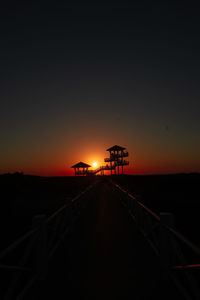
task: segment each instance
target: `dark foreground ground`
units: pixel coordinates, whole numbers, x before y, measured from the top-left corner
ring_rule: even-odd
[[[51,215],[56,210],[79,193],[97,179],[94,177],[84,177],[80,178],[70,177],[43,177],[26,175],[16,174],[11,175],[8,174],[4,175],[0,175],[0,189],[1,193],[0,200],[0,235],[1,237],[0,250],[31,228],[32,219],[35,215],[42,214]]]
[[[137,231],[126,210],[121,204],[120,200],[106,180],[102,179],[96,190],[90,196],[87,207],[82,214],[81,218],[74,228],[73,232],[58,251],[50,265],[47,279],[41,284],[37,284],[29,292],[26,297],[27,300],[42,299],[113,299],[179,299],[172,285],[162,280],[159,263],[149,247]],[[2,241],[6,244],[30,228],[32,215],[43,213],[49,215],[55,210],[90,184],[99,179],[98,177],[66,178],[45,178],[19,175],[15,176],[0,176],[0,180],[2,196],[1,203],[1,233]],[[113,177],[112,179],[128,190],[155,211],[172,211],[175,215],[176,223],[183,233],[187,233],[199,243],[198,233],[199,219],[199,190],[200,176],[196,174],[188,175],[152,176],[127,176]]]
[[[115,180],[119,185],[123,187],[150,208],[157,213],[162,212],[169,212],[174,214],[174,219],[175,227],[183,234],[200,246],[199,230],[200,226],[200,220],[199,216],[200,212],[200,174],[175,174],[173,175],[161,175],[139,176],[130,176],[116,177]]]
[[[41,177],[16,174],[17,175],[0,175],[0,189],[1,193],[0,202],[0,226],[1,244],[0,248],[2,248],[31,227],[32,217],[38,214],[45,214],[49,215],[93,182],[98,179],[98,176],[90,177]],[[179,174],[175,175],[161,175],[139,176],[133,175],[113,176],[112,179],[131,193],[144,203],[155,212],[173,212],[175,219],[175,225],[179,231],[191,239],[200,246],[200,241],[198,231],[200,227],[200,220],[199,216],[200,210],[200,174]]]
[[[72,234],[63,244],[50,265],[49,273],[45,281],[37,284],[30,290],[26,297],[27,300],[42,299],[68,299],[120,300],[127,299],[143,300],[152,299],[156,300],[160,299],[167,300],[171,298],[178,300],[182,298],[168,281],[163,280],[158,260],[153,253],[144,239],[136,229],[136,227],[129,216],[125,207],[123,207],[118,194],[113,190],[112,185],[108,182],[102,179],[95,190],[94,194],[90,195],[86,209],[79,221],[74,228]]]

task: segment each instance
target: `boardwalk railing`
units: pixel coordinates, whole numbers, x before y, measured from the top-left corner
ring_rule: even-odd
[[[155,254],[160,260],[163,279],[170,278],[183,296],[183,299],[192,300],[200,300],[200,291],[197,283],[200,277],[200,249],[176,230],[174,228],[173,215],[169,213],[161,213],[158,215],[151,210],[129,193],[118,185],[112,182],[116,191],[118,191],[123,204],[128,210],[133,220],[135,221],[138,228],[148,242]],[[193,262],[196,260],[198,264]],[[191,263],[187,262],[191,261]]]
[[[79,217],[81,211],[86,204],[87,197],[89,192],[96,184],[91,185],[78,195],[69,201],[49,217],[48,218],[44,215],[34,216],[32,223],[32,229],[26,233],[0,253],[0,272],[4,274],[1,281],[1,286],[2,288],[0,298],[6,300],[11,300],[13,299],[18,300],[23,299],[27,291],[36,281],[45,279],[48,269],[48,263],[53,256],[59,246],[63,241],[67,234],[69,234],[73,229],[73,225]]]

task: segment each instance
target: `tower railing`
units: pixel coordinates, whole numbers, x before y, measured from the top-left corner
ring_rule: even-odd
[[[104,161],[107,162],[115,161],[119,159],[119,158],[128,157],[129,155],[129,153],[128,152],[125,152],[121,153],[111,154],[109,158],[105,158]]]
[[[115,156],[119,158],[124,157],[128,157],[129,155],[129,154],[126,150],[126,152],[119,153],[115,155]]]
[[[109,162],[114,161],[110,158],[106,158],[105,157],[104,162]]]

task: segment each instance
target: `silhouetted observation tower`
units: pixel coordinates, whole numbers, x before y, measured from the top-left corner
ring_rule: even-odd
[[[123,174],[123,166],[128,165],[129,165],[129,161],[125,160],[124,161],[124,157],[128,157],[129,155],[125,148],[117,145],[114,146],[106,150],[107,151],[109,151],[110,155],[110,157],[103,160],[106,162],[110,162],[110,166],[111,176],[113,168],[116,175],[116,168],[118,171],[118,176],[119,174],[119,168],[121,165],[121,174]]]
[[[76,164],[71,167],[72,168],[74,168],[75,173],[75,177],[76,176],[84,175],[82,176],[87,175],[88,175],[88,168],[91,167],[91,166],[85,163],[81,162],[80,162]]]

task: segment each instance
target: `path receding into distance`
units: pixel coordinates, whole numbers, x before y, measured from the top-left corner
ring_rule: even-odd
[[[128,214],[127,210],[120,201],[119,194],[114,191],[111,184],[104,180],[97,185],[88,202],[88,204],[79,221],[75,226],[73,233],[63,244],[57,252],[50,266],[47,278],[44,282],[37,284],[30,290],[25,299],[101,299],[109,300],[118,299],[170,299],[168,298],[179,299],[167,281],[162,280],[161,273],[158,260],[154,255],[149,246],[137,230],[135,225]]]

